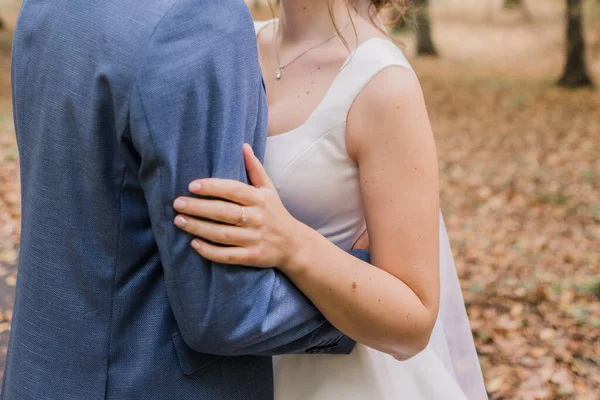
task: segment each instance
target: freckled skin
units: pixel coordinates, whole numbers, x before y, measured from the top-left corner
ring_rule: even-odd
[[[358,283],[354,282],[353,281],[352,286],[353,291],[355,291],[357,288],[357,284]]]

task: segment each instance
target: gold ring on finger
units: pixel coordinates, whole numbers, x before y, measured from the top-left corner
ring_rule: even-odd
[[[243,224],[247,222],[247,219],[245,215],[245,208],[242,206],[240,206],[241,210],[241,213],[239,221],[236,225],[237,227],[241,227]]]

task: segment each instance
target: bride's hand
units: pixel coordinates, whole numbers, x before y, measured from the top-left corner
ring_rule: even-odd
[[[237,181],[213,178],[197,180],[191,183],[189,187],[190,192],[203,198],[180,197],[174,201],[174,208],[179,214],[175,219],[175,224],[181,229],[197,237],[192,242],[192,246],[201,256],[214,262],[264,268],[280,267],[286,265],[292,255],[297,250],[294,235],[300,223],[290,215],[283,205],[275,188],[260,162],[254,154],[250,146],[244,145],[244,157],[247,171],[252,186]]]

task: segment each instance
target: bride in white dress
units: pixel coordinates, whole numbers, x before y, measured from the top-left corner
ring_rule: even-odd
[[[230,221],[240,221],[236,234],[225,239],[217,234],[220,224],[206,230],[207,224],[187,224],[184,229],[200,238],[194,241],[200,254],[213,261],[264,268],[279,268],[303,291],[335,327],[359,343],[350,355],[287,355],[274,358],[276,400],[394,400],[487,399],[443,219],[439,211],[437,161],[434,140],[418,80],[404,54],[380,29],[377,13],[382,6],[402,3],[392,0],[281,0],[281,19],[256,24],[261,61],[267,89],[270,114],[266,157],[263,168],[247,146],[244,151],[250,180],[254,187],[231,181],[213,180],[209,194],[205,186],[195,194],[224,198],[238,203],[245,196],[243,207],[232,208]],[[366,264],[342,251],[351,249],[368,228],[373,265]],[[208,241],[231,245],[226,247],[215,246]],[[199,211],[195,216],[210,219]]]

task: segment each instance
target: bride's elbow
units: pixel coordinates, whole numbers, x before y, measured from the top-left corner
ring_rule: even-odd
[[[435,323],[435,319],[433,321],[429,318],[421,324],[418,324],[412,332],[408,335],[406,335],[393,346],[395,350],[389,354],[400,361],[406,361],[416,356],[423,351],[424,351],[429,344]]]
[[[430,334],[419,337],[421,338],[416,338],[409,343],[403,343],[403,345],[398,347],[397,351],[391,354],[394,358],[400,361],[406,361],[411,359],[419,354],[427,348],[431,335]]]

